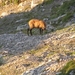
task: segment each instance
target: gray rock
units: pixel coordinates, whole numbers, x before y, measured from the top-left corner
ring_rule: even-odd
[[[45,37],[38,35],[40,36],[28,36],[20,32],[19,33],[13,34],[4,34],[0,35],[0,42],[1,50],[9,51],[9,53],[13,52],[15,51],[15,52],[19,53],[21,51],[22,53],[23,49],[25,51],[31,49],[36,48],[39,44]],[[13,53],[13,54],[14,54],[15,53]]]
[[[75,69],[74,69],[68,74],[71,75],[75,75]]]

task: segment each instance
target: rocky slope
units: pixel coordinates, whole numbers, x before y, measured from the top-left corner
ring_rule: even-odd
[[[32,8],[31,7],[31,2],[32,1],[28,0],[24,2],[23,2],[18,5],[11,4],[7,5],[6,5],[2,8],[1,6],[0,11],[1,9],[0,14],[0,34],[7,33],[15,33],[20,31],[24,31],[25,35],[26,33],[27,25],[29,20],[33,18],[36,18],[41,19],[45,21],[47,25],[47,32],[51,32],[64,27],[71,25],[73,23],[75,23],[75,11],[74,7],[75,9],[75,3],[74,5],[75,1],[73,0],[61,0],[63,1],[58,0],[58,3],[57,0],[52,0],[50,1],[48,0],[42,3],[41,2],[40,0],[36,0],[38,1],[33,3],[35,4],[39,4],[38,5]],[[36,32],[35,30],[34,33]]]
[[[67,62],[71,60],[75,60],[75,24],[73,24],[73,25],[64,29],[56,31],[56,32],[41,36],[40,35],[34,36],[28,36],[24,34],[20,33],[12,34],[4,34],[0,35],[0,44],[2,44],[0,50],[1,58],[2,56],[4,61],[5,61],[4,65],[0,66],[0,73],[3,75],[32,75],[57,75],[62,72],[59,72],[60,69],[62,69],[62,67],[66,65]],[[21,35],[20,36],[20,37],[17,36]]]

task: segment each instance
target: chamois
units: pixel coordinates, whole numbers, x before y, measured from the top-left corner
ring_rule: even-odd
[[[40,32],[41,35],[43,32],[43,30],[46,30],[46,25],[44,21],[42,20],[36,19],[32,19],[28,22],[29,28],[27,29],[27,33],[29,36],[29,32],[31,36],[32,34],[32,29],[37,28],[39,28]]]

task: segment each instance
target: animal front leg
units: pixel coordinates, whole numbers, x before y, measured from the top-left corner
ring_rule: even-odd
[[[41,33],[43,36],[43,29],[41,29]]]
[[[43,29],[40,28],[40,33],[42,36],[43,32]]]

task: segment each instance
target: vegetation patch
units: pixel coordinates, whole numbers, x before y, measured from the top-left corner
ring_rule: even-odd
[[[72,71],[71,70],[75,69],[75,60],[71,60],[73,61],[69,61],[65,67],[61,70],[61,74],[58,75],[70,75],[68,74]]]
[[[4,61],[2,56],[0,56],[0,67],[3,63],[4,65]]]
[[[66,32],[75,32],[75,24],[73,24],[73,25],[65,27],[66,28],[61,28],[56,31],[57,34],[60,34]]]
[[[69,19],[73,17],[73,13],[69,12],[66,14],[67,15],[62,18],[62,22],[67,22],[69,20],[71,20]]]
[[[51,19],[56,18],[65,14],[66,14],[66,15],[58,20],[58,25],[60,22],[64,23],[62,22],[67,22],[68,21],[72,18],[74,13],[75,13],[75,10],[73,8],[75,7],[75,3],[74,5],[75,1],[73,0],[68,1],[63,2],[63,4],[61,5],[53,6],[51,12],[51,16],[50,14],[51,18]]]
[[[75,56],[75,51],[70,53],[72,54],[70,55]]]
[[[73,7],[75,2],[74,0],[69,0],[71,1],[66,1],[62,4],[64,5],[61,5],[58,9],[57,13],[58,15],[62,15],[71,10],[71,7]]]
[[[42,48],[36,49],[38,50],[33,50],[29,51],[30,54],[35,55],[40,55],[45,52],[48,48],[48,44],[47,46],[45,46]]]
[[[44,0],[44,4],[50,4],[55,0]]]

